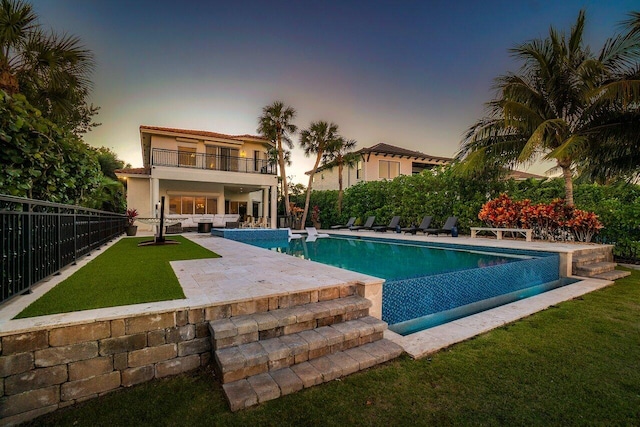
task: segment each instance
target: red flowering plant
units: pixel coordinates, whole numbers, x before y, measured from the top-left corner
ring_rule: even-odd
[[[126,213],[127,225],[129,226],[133,226],[139,214],[137,210],[138,209],[127,209]]]
[[[491,200],[483,205],[479,214],[478,218],[487,223],[490,227],[511,228],[531,228],[536,238],[548,240],[574,240],[589,242],[595,233],[603,227],[594,213],[580,210],[567,206],[562,199],[556,199],[548,204],[541,203],[533,205],[528,199],[521,201],[512,201],[507,194],[501,194],[498,198]]]
[[[568,218],[566,222],[567,228],[571,230],[577,241],[590,242],[592,238],[603,226],[595,213],[577,209],[573,209],[571,218]]]
[[[507,194],[503,193],[497,198],[489,201],[483,205],[478,216],[479,219],[486,222],[490,227],[509,228],[514,228],[519,226],[519,222],[520,212],[522,208],[522,203],[513,201]]]

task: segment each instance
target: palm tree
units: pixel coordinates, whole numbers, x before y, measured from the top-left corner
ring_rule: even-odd
[[[89,120],[98,111],[93,106],[87,107],[84,101],[91,88],[90,76],[95,66],[93,54],[82,46],[80,39],[74,36],[43,32],[37,21],[37,16],[30,5],[20,0],[0,0],[0,89],[4,90],[10,95],[20,92],[26,96],[28,101],[54,122],[64,124],[70,117],[76,122]]]
[[[309,175],[309,181],[306,192],[305,204],[301,223],[303,228],[304,227],[308,213],[310,199],[310,195],[312,190],[313,178],[319,166],[326,149],[333,146],[338,138],[338,125],[332,123],[328,123],[324,121],[317,121],[310,124],[309,128],[302,131],[300,138],[300,146],[304,151],[305,156],[309,157],[312,153],[316,155],[314,166]]]
[[[638,107],[639,84],[629,79],[633,74],[640,47],[635,37],[617,37],[607,41],[597,57],[583,43],[585,15],[581,10],[568,37],[551,27],[548,38],[529,41],[511,50],[513,56],[523,62],[520,74],[508,74],[497,79],[498,98],[488,103],[488,115],[469,128],[457,156],[466,172],[483,168],[530,163],[538,159],[555,160],[557,168],[561,170],[565,185],[565,200],[568,206],[573,206],[573,172],[578,169],[585,169],[589,164],[588,159],[606,141],[628,142],[637,140],[639,136],[633,134],[634,128],[620,125],[622,117]],[[626,93],[625,102],[619,101],[615,107],[610,100],[613,85],[618,88],[622,81],[634,88]]]
[[[270,146],[267,150],[267,161],[270,166],[277,166],[278,162],[278,149]],[[284,162],[287,167],[292,165],[291,156],[291,150],[285,149],[283,154]],[[278,179],[279,189],[278,187],[279,194],[279,198],[283,196],[284,192],[282,179],[279,175]]]
[[[264,107],[262,116],[259,119],[259,126],[257,130],[264,137],[276,143],[279,171],[282,182],[283,193],[285,201],[285,211],[288,218],[290,216],[289,195],[288,191],[287,178],[285,170],[285,156],[283,146],[283,141],[290,149],[294,146],[289,136],[296,132],[297,128],[292,122],[296,115],[296,111],[291,107],[285,107],[284,103],[280,101],[276,101],[272,104]]]
[[[355,147],[357,141],[353,140],[354,139],[348,140],[342,137],[338,137],[332,145],[325,150],[325,154],[323,158],[323,166],[329,170],[337,166],[338,168],[338,179],[339,189],[337,206],[337,210],[340,215],[342,209],[342,203],[344,191],[343,188],[343,170],[344,166],[351,167],[359,160],[359,155],[350,151]]]

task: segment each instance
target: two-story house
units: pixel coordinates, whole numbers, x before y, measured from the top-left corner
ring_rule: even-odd
[[[238,214],[241,220],[248,216],[265,220],[274,229],[276,225],[277,210],[277,179],[275,166],[270,165],[267,159],[267,150],[274,145],[263,137],[251,135],[227,135],[213,132],[146,126],[140,126],[140,138],[143,160],[143,168],[123,169],[116,172],[119,178],[127,180],[127,207],[137,209],[141,218],[157,218],[160,199],[165,195],[165,215],[186,218],[190,224],[198,223],[198,218],[220,214]]]
[[[400,175],[408,175],[417,174],[426,169],[431,169],[438,166],[450,163],[453,159],[442,157],[434,156],[384,143],[380,143],[370,147],[360,149],[354,153],[358,154],[356,164],[343,168],[343,190],[362,181],[373,181],[385,179],[392,179]],[[314,176],[313,189],[318,190],[335,190],[339,189],[338,178],[338,167],[321,167]]]

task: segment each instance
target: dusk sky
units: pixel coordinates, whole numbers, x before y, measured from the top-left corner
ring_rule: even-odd
[[[44,27],[79,36],[87,48],[94,52],[97,64],[91,102],[101,108],[96,120],[103,124],[85,136],[85,141],[94,146],[107,146],[136,168],[142,165],[138,126],[146,125],[212,131],[229,134],[255,134],[262,107],[280,99],[298,111],[295,123],[301,130],[316,120],[334,121],[346,138],[358,140],[357,149],[383,142],[438,156],[454,156],[465,130],[484,114],[484,104],[493,97],[493,78],[519,67],[509,56],[508,49],[528,40],[546,36],[550,25],[569,31],[581,8],[587,9],[586,39],[593,51],[599,51],[607,37],[612,37],[631,10],[640,10],[638,0],[429,1],[411,2],[348,1],[328,2],[235,1],[37,0],[31,2]],[[305,172],[314,164],[296,147],[287,174],[306,185]],[[528,171],[542,174],[547,167],[535,166]]]

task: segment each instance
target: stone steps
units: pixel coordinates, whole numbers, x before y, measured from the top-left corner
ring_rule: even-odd
[[[615,281],[615,280],[629,276],[632,273],[628,271],[616,270],[610,270],[612,271],[603,272],[592,277],[605,280]]]
[[[220,319],[209,323],[213,350],[230,347],[295,333],[302,331],[360,318],[368,315],[368,310],[371,306],[371,301],[358,296],[350,296],[320,302],[307,304],[265,312]]]
[[[614,270],[617,264],[616,263],[600,261],[580,266],[576,268],[574,273],[579,276],[588,277],[593,277],[599,274],[605,273]]]
[[[386,339],[376,341],[349,349],[333,353],[280,369],[255,375],[248,378],[224,384],[223,389],[233,412],[316,385],[331,381],[390,360],[401,355],[403,350],[400,346]]]
[[[388,328],[385,322],[369,315],[371,300],[355,295],[337,295],[333,298],[317,302],[300,304],[258,313],[226,317],[209,323],[216,376],[220,380],[232,412],[318,384],[332,380],[387,361],[400,355],[403,351],[401,347],[383,338],[383,333]]]
[[[246,378],[258,374],[291,366],[296,364],[369,343],[382,339],[383,333],[387,326],[386,322],[369,316],[362,318],[306,330],[300,332],[248,343],[236,346],[219,349],[214,352],[218,376],[224,384]]]
[[[594,251],[583,254],[573,256],[573,260],[572,262],[574,270],[583,266],[586,265],[597,262],[604,262],[608,261],[607,258],[607,254],[600,251]]]

